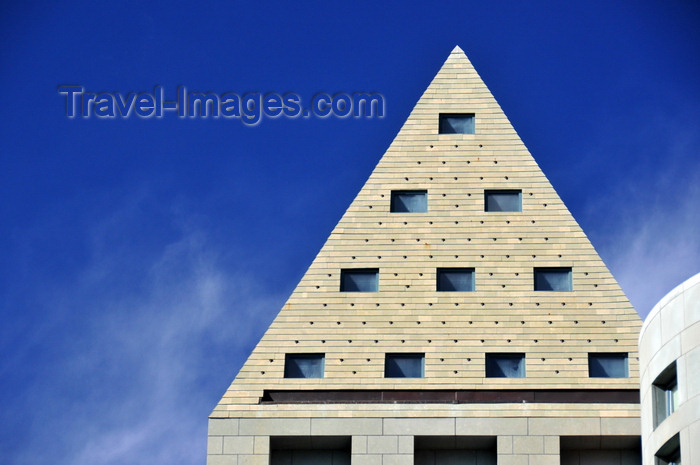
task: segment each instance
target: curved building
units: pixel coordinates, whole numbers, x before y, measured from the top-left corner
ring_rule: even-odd
[[[643,465],[688,464],[700,464],[700,384],[700,272],[678,286],[670,292],[652,309],[642,328],[639,341],[640,363],[642,432]]]

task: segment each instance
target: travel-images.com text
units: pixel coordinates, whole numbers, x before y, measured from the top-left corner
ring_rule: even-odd
[[[155,86],[152,92],[87,92],[83,86],[75,85],[60,85],[57,92],[65,96],[66,116],[70,118],[128,118],[134,115],[140,118],[161,118],[170,113],[180,118],[221,118],[240,119],[245,125],[256,126],[264,117],[273,118],[282,116],[292,118],[312,116],[322,118],[328,117],[383,118],[385,111],[385,101],[381,94],[375,92],[333,93],[318,93],[313,96],[308,107],[302,105],[303,100],[298,93],[251,92],[240,95],[236,93],[189,92],[185,86],[178,86],[176,100],[166,100],[163,86]]]

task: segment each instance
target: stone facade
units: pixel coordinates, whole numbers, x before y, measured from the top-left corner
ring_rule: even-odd
[[[640,334],[639,344],[640,350],[643,457],[645,465],[680,462],[681,457],[684,464],[700,463],[700,364],[700,273],[671,290],[649,313]],[[676,461],[676,451],[680,456]]]
[[[462,50],[455,48],[279,313],[210,416],[208,465],[324,463],[363,465],[470,463],[476,464],[639,463],[639,409],[637,336],[642,322],[620,288],[527,149]],[[312,376],[291,375],[289,361],[305,357],[315,367]],[[394,208],[392,201],[407,193],[424,202],[417,207]],[[473,129],[443,130],[440,121],[451,118],[472,123]],[[389,367],[389,357],[396,355],[414,371],[409,377]],[[499,194],[514,204],[501,211],[488,203]],[[369,288],[347,281],[346,276],[370,282]]]

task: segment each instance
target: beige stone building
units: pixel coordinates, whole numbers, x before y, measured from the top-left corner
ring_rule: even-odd
[[[413,109],[410,116],[213,412],[209,422],[208,465],[296,465],[302,463],[344,465],[468,465],[640,464],[639,366],[636,342],[642,322],[604,263],[546,178],[464,53],[456,47]]]

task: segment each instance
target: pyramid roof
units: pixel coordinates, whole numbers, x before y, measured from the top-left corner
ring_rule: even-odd
[[[463,51],[456,46],[426,90],[404,124],[215,409],[213,417],[256,415],[267,391],[437,390],[552,389],[637,389],[637,341],[641,320],[610,272],[536,162]],[[629,353],[629,378],[589,378],[588,353]],[[485,377],[485,356],[496,353],[525,353],[527,375],[521,379]],[[425,353],[423,378],[386,378],[383,371],[387,353]],[[283,374],[287,354],[324,354],[323,378],[288,379]],[[341,292],[342,270],[378,270],[377,292]],[[438,292],[438,272],[445,269],[473,269],[473,291],[464,292]],[[571,270],[571,291],[534,290],[534,273],[540,269]],[[392,195],[407,191],[426,191],[427,207],[425,212],[391,212]],[[519,192],[522,211],[485,211],[485,196],[491,191]],[[440,134],[439,115],[474,114],[474,134]]]

